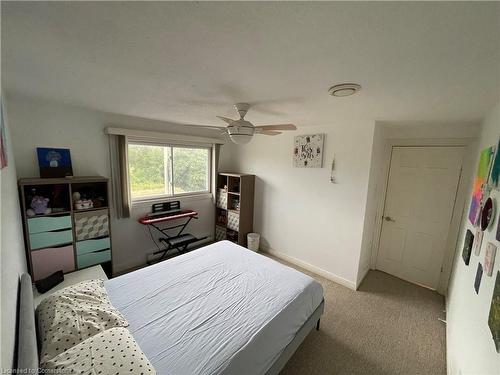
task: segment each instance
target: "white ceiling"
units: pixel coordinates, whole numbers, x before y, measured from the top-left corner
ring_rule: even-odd
[[[236,117],[231,106],[234,102],[245,101],[256,104],[246,118],[256,123],[293,122],[300,126],[324,125],[361,121],[436,121],[441,122],[474,121],[482,118],[500,97],[500,3],[355,3],[210,3],[206,2],[152,3],[88,3],[2,2],[2,86],[7,91],[48,98],[105,111],[188,124],[220,124],[214,115]],[[330,84],[355,81],[364,87],[359,94],[348,98],[331,98],[327,93]]]

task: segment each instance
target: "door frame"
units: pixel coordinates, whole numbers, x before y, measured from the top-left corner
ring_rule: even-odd
[[[379,250],[385,204],[393,147],[464,147],[464,153],[461,165],[461,169],[453,211],[446,243],[446,247],[439,284],[436,290],[439,294],[446,295],[446,294],[454,260],[463,216],[472,180],[472,173],[477,138],[443,138],[437,139],[415,138],[404,139],[404,138],[385,139],[382,168],[380,175],[378,177],[378,188],[376,193],[377,205],[371,253],[370,268],[375,270]]]

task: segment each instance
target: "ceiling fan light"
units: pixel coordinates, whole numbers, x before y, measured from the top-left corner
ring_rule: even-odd
[[[238,122],[237,124],[228,126],[227,129],[230,138],[234,143],[239,144],[245,144],[249,142],[252,138],[254,134],[255,129],[252,125],[248,123],[249,124],[243,123],[241,126]],[[245,120],[239,120],[239,122],[243,122]]]
[[[249,143],[253,136],[252,135],[244,134],[230,134],[229,136],[232,142],[236,144],[244,144]]]

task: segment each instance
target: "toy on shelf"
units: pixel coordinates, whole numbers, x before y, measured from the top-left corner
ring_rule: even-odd
[[[27,209],[27,216],[32,216],[44,214],[49,214],[52,212],[51,208],[46,207],[48,206],[49,198],[44,197],[40,196],[34,196],[31,201],[30,209]]]
[[[72,195],[74,207],[75,210],[89,209],[94,207],[94,203],[91,199],[87,199],[84,195],[83,198],[79,192],[74,192]]]

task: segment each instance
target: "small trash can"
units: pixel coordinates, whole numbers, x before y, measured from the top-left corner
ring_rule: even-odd
[[[247,236],[247,248],[253,251],[258,252],[259,248],[260,238],[260,234],[256,233],[248,233]]]

